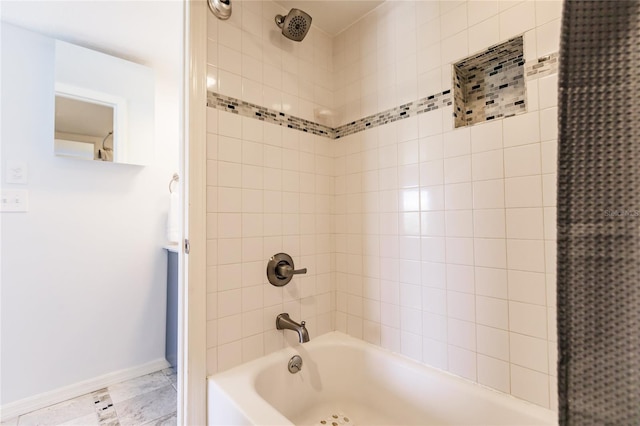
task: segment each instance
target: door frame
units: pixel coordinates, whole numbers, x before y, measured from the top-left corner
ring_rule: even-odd
[[[182,121],[181,177],[183,230],[184,240],[180,255],[181,299],[180,303],[181,335],[179,339],[178,406],[177,423],[185,425],[206,425],[207,386],[206,349],[206,95],[206,53],[208,8],[205,0],[184,0],[183,52]]]

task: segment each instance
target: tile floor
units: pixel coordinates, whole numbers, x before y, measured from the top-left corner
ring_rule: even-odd
[[[16,418],[1,423],[0,426],[33,426],[37,425],[46,426],[71,425],[88,426],[131,426],[148,425],[161,426],[176,425],[177,395],[177,376],[172,368],[163,370],[110,386],[89,394],[22,415]]]

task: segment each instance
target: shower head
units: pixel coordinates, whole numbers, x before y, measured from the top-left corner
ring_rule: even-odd
[[[302,41],[308,32],[311,24],[312,19],[310,15],[298,9],[293,8],[286,16],[276,15],[275,20],[276,24],[282,29],[282,34],[289,39],[296,41]]]

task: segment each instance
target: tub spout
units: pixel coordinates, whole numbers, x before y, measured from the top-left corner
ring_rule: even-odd
[[[303,321],[299,324],[291,319],[288,313],[282,313],[277,316],[276,321],[276,328],[279,330],[289,329],[297,332],[299,336],[299,342],[302,343],[308,342],[310,340],[308,332],[305,326],[305,321]]]

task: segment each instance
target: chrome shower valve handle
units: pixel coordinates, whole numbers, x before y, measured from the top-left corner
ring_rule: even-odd
[[[307,274],[307,268],[297,269],[293,269],[293,267],[282,260],[275,268],[276,272],[276,276],[280,279],[286,279],[295,274]]]

